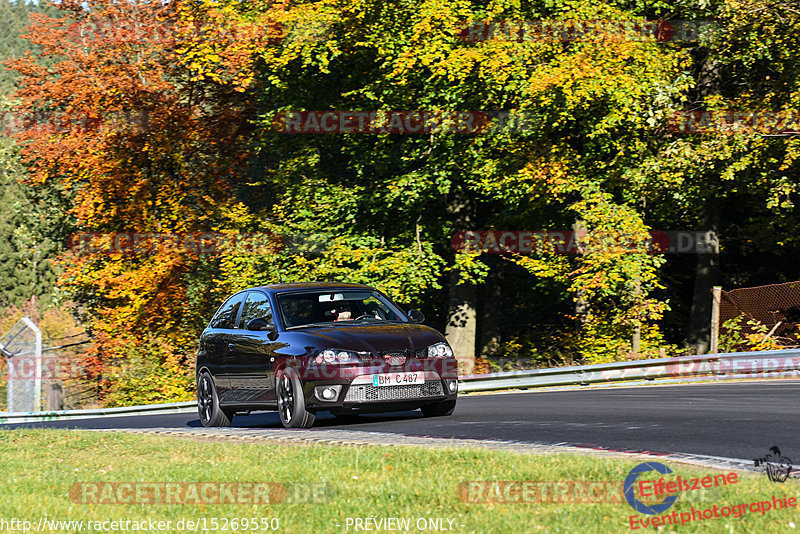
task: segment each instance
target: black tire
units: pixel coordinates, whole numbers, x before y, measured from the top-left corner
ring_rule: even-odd
[[[201,422],[204,427],[221,427],[230,426],[233,416],[232,412],[222,409],[219,404],[219,399],[212,376],[207,371],[203,371],[197,378],[197,392],[198,412]]]
[[[309,428],[314,424],[315,418],[315,414],[310,412],[305,409],[305,402],[301,385],[298,377],[295,371],[290,368],[279,370],[276,374],[276,387],[278,410],[282,423],[285,428]]]
[[[425,417],[431,417],[448,416],[452,414],[456,406],[456,400],[450,400],[446,401],[443,401],[421,407],[421,411]]]

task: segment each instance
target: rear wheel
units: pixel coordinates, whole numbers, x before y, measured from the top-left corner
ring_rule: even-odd
[[[305,404],[304,397],[301,385],[296,373],[293,369],[289,368],[281,370],[276,373],[276,386],[278,405],[278,409],[282,423],[285,428],[310,428],[313,424],[315,420],[315,415],[305,409]]]
[[[224,410],[220,407],[218,395],[211,375],[206,370],[199,375],[197,382],[197,392],[198,412],[202,424],[206,427],[222,427],[230,425],[233,415],[230,411]]]
[[[424,406],[420,409],[425,417],[430,417],[447,416],[452,414],[456,406],[456,400],[448,400]]]

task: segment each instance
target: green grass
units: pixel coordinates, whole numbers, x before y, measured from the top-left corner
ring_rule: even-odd
[[[418,518],[454,518],[454,532],[630,532],[628,518],[635,513],[627,503],[467,504],[456,497],[458,482],[474,480],[565,481],[622,481],[638,460],[601,458],[596,456],[519,454],[469,449],[437,449],[355,446],[289,445],[252,442],[208,441],[146,435],[49,430],[17,430],[0,432],[0,519],[26,519],[35,523],[43,516],[57,520],[170,520],[206,518],[280,518],[280,532],[345,532],[347,517],[386,517],[411,518],[412,528]],[[69,492],[75,482],[137,482],[280,482],[288,488],[290,501],[299,499],[291,493],[300,487],[300,499],[313,500],[316,486],[318,502],[286,502],[278,504],[188,504],[177,505],[121,504],[84,504],[72,502]],[[770,483],[765,475],[744,473],[736,484],[683,494],[669,512],[770,499],[773,494],[799,497],[798,482],[791,480],[784,484]],[[796,508],[727,518],[711,519],[676,527],[667,527],[660,532],[792,532],[791,521],[800,524]],[[701,477],[721,472],[666,462],[681,477]]]

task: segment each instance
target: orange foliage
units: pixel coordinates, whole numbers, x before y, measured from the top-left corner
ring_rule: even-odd
[[[72,210],[79,232],[188,232],[210,229],[220,209],[230,202],[232,185],[250,155],[244,145],[251,133],[252,99],[245,93],[252,79],[238,76],[199,76],[186,65],[198,62],[198,29],[204,26],[202,9],[188,22],[181,3],[62,0],[58,5],[65,15],[57,19],[34,13],[25,37],[40,48],[39,57],[29,54],[8,63],[22,75],[16,95],[21,115],[30,118],[17,136],[33,183],[56,182],[75,198]],[[105,365],[130,347],[145,344],[153,332],[171,347],[163,351],[163,364],[175,366],[185,374],[197,333],[185,320],[186,274],[200,261],[196,253],[165,249],[130,255],[68,251],[60,260],[65,271],[61,283],[84,296],[91,304],[92,328],[97,344],[87,353],[101,375]],[[233,32],[219,50],[203,50],[210,55],[232,50],[221,62],[226,73],[248,72],[252,54],[242,42],[232,43]]]

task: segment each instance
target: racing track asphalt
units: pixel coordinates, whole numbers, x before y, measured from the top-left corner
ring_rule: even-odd
[[[356,424],[340,424],[327,412],[320,412],[314,428],[329,428],[445,438],[502,440],[534,443],[580,445],[606,448],[706,455],[732,458],[749,459],[765,455],[771,446],[778,445],[785,457],[800,459],[800,381],[777,380],[771,381],[569,390],[461,396],[453,416],[424,419],[419,411],[360,416]],[[102,418],[13,425],[0,425],[0,429],[19,427],[43,427],[97,429],[166,427],[171,428],[201,427],[195,413]],[[233,427],[281,428],[277,413],[262,412],[234,418]]]

